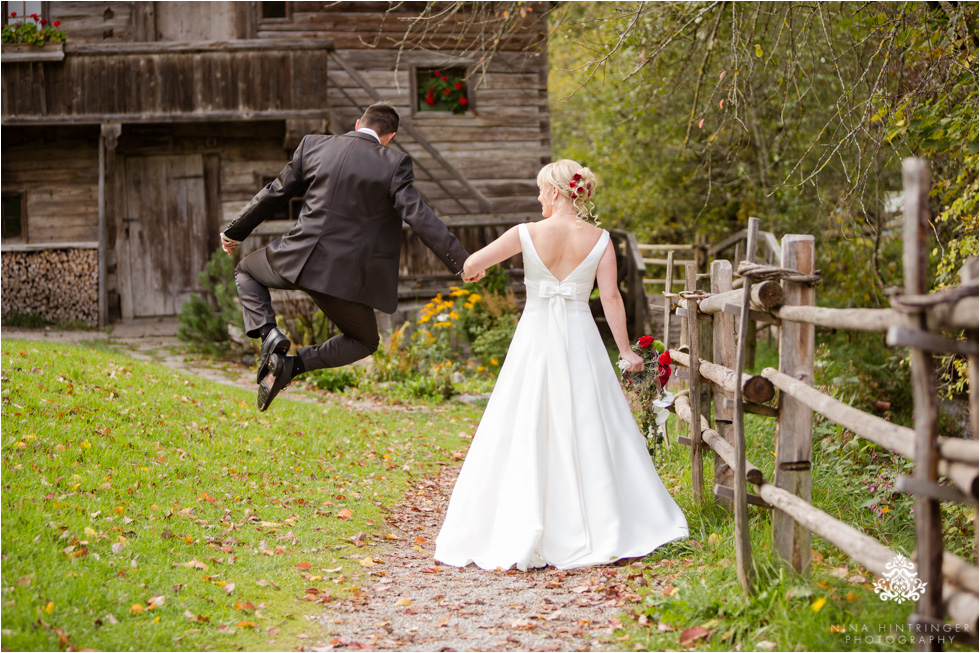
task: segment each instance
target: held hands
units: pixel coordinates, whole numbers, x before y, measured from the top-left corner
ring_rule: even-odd
[[[618,364],[619,368],[623,371],[632,373],[636,372],[640,372],[644,370],[644,361],[640,356],[631,350],[624,351],[626,352],[620,351],[620,360]]]
[[[463,280],[467,283],[473,283],[485,277],[486,271],[484,270],[476,270],[471,266],[469,257],[464,264],[463,269],[460,274]]]
[[[235,241],[229,239],[225,237],[223,233],[221,235],[221,242],[223,251],[229,255],[232,255],[235,250],[238,247],[239,243]]]

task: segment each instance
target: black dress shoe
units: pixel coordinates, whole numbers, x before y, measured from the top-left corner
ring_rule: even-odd
[[[265,368],[265,372],[260,381],[257,396],[257,405],[260,411],[265,411],[279,392],[288,385],[291,380],[294,363],[294,358],[282,355],[274,352],[270,355]]]
[[[283,355],[287,354],[291,346],[291,342],[285,334],[277,328],[273,328],[268,334],[261,347],[259,365],[258,365],[256,382],[260,383],[265,373],[265,368],[272,353]]]

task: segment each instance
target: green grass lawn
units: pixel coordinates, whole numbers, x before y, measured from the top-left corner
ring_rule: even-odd
[[[255,393],[196,379],[158,365],[87,347],[6,340],[2,341],[2,645],[5,650],[51,650],[68,647],[113,650],[295,649],[298,634],[319,635],[319,626],[306,617],[321,613],[332,597],[352,593],[384,571],[384,561],[368,545],[395,536],[386,523],[384,506],[392,506],[404,495],[412,477],[464,450],[481,411],[448,402],[426,411],[385,410],[353,412],[332,403],[290,402],[286,392],[266,414],[254,409]]]

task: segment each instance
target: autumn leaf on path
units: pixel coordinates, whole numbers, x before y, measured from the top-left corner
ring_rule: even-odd
[[[399,606],[410,606],[413,602],[409,599],[405,598],[401,598],[396,601],[395,604]]]
[[[685,629],[681,634],[680,639],[680,646],[692,647],[696,641],[709,637],[712,632],[701,626],[696,626]]]

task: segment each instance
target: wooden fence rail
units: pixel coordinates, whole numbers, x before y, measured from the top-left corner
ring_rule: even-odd
[[[779,267],[752,263],[759,224],[753,217],[746,232],[746,260],[739,267],[744,286],[735,290],[730,262],[714,261],[707,293],[692,261],[686,261],[686,290],[675,296],[668,284],[663,300],[666,337],[672,313],[684,319],[682,346],[669,350],[675,364],[686,369],[691,389],[676,398],[673,411],[689,426],[689,435],[678,440],[692,448],[692,491],[699,500],[703,494],[702,449],[715,452],[715,498],[734,511],[738,575],[745,592],[752,592],[752,565],[747,534],[746,503],[773,509],[773,547],[777,557],[802,572],[808,571],[811,533],[821,536],[876,575],[882,576],[897,556],[888,547],[811,504],[812,428],[814,411],[862,438],[910,459],[914,464],[913,477],[900,476],[895,488],[914,496],[917,545],[914,570],[926,587],[909,622],[913,633],[926,633],[952,619],[959,636],[977,642],[979,568],[943,550],[939,505],[941,500],[977,505],[980,489],[977,404],[978,308],[977,261],[972,261],[961,273],[961,286],[929,294],[925,286],[928,171],[919,159],[905,161],[905,293],[893,295],[891,309],[843,309],[815,307],[815,253],[813,236],[788,235],[779,243],[768,236],[762,240],[767,253],[781,246]],[[902,427],[850,406],[813,387],[814,328],[818,327],[886,333],[888,345],[908,347],[911,356],[915,427]],[[938,352],[960,354],[968,358],[972,439],[939,437],[936,379],[931,355]],[[776,464],[772,481],[745,458],[743,412],[774,416]],[[749,319],[779,325],[779,366],[754,375],[742,374]],[[941,650],[942,638],[916,634],[917,650]],[[668,276],[673,268],[673,251],[668,251]],[[714,400],[715,427],[708,421]],[[777,407],[767,404],[779,390]],[[745,482],[756,490],[750,495]]]

